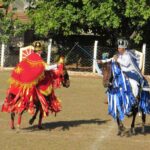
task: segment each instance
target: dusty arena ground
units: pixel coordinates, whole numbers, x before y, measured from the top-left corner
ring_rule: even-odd
[[[150,149],[150,117],[147,116],[146,130],[146,134],[144,136],[140,131],[141,121],[140,117],[137,117],[136,124],[136,130],[137,134],[133,136],[129,135],[129,130],[131,119],[127,117],[124,123],[127,129],[124,136],[120,137],[116,135],[117,131],[117,127],[115,122],[107,113],[107,106],[104,102],[106,98],[104,87],[103,89],[101,78],[93,77],[75,77],[71,76],[71,87],[67,89],[63,88],[57,90],[58,97],[62,100],[63,110],[55,116],[51,115],[43,121],[44,130],[38,130],[36,124],[37,124],[37,120],[33,126],[28,125],[28,121],[31,116],[27,112],[23,116],[21,129],[20,133],[15,130],[9,129],[9,120],[10,116],[6,113],[0,113],[0,150],[146,150]],[[6,71],[4,72],[0,72],[0,104],[2,104],[5,96],[5,92],[8,85],[7,80],[10,72]]]

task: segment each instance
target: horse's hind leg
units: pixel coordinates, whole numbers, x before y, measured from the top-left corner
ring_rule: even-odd
[[[11,112],[11,118],[10,127],[11,129],[15,129],[14,123],[15,113],[13,112]]]
[[[38,127],[39,129],[43,129],[42,124],[43,112],[42,108],[40,108],[40,112],[39,117]]]
[[[144,135],[145,131],[145,125],[146,119],[146,115],[142,110],[142,130],[141,131]]]

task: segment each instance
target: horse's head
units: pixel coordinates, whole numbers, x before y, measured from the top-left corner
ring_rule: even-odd
[[[64,67],[63,72],[61,76],[62,80],[62,84],[64,88],[65,86],[67,89],[70,85],[69,75],[67,70],[65,66]]]
[[[111,67],[111,63],[104,63],[103,65],[102,63],[102,67],[103,81],[103,86],[105,87],[109,87],[111,85],[112,75]]]
[[[106,63],[101,63],[103,78],[103,86],[105,87],[109,87],[111,84],[112,79],[112,75],[111,62],[104,62]],[[106,52],[102,53],[102,57],[101,55],[102,60],[105,60],[110,58],[111,56],[110,57],[110,52]]]
[[[57,69],[53,71],[54,83],[54,87],[59,87],[61,83],[62,85],[64,85],[62,86],[68,88],[70,85],[69,75],[65,66],[64,61],[64,57],[60,57],[59,61],[58,62],[58,68]]]

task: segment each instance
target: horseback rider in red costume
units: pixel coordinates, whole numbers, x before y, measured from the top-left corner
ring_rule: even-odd
[[[56,98],[54,91],[51,86],[53,84],[49,81],[47,76],[51,74],[49,73],[45,73],[45,71],[48,71],[57,69],[61,71],[63,67],[63,63],[61,63],[53,65],[49,65],[45,63],[41,57],[42,50],[43,48],[41,42],[37,41],[35,42],[34,43],[34,52],[32,53],[24,59],[19,63],[17,65],[12,72],[10,78],[10,85],[8,90],[7,91],[7,95],[5,99],[4,103],[2,106],[2,112],[7,112],[11,113],[11,122],[10,126],[13,130],[15,128],[14,125],[14,117],[17,112],[18,114],[18,122],[17,126],[19,127],[21,123],[21,117],[24,111],[28,111],[29,113],[34,114],[35,112],[36,107],[35,105],[37,100],[39,101],[43,112],[43,116],[47,116],[51,106],[51,111],[57,112],[61,110],[61,106],[58,100],[54,102],[56,103],[53,108],[52,104],[49,104],[47,101],[44,96],[44,93],[50,94],[52,92],[54,96],[55,100]],[[52,75],[51,78],[53,78]],[[49,82],[44,82],[47,81]]]

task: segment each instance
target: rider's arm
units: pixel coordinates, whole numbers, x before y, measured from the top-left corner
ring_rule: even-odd
[[[101,59],[102,63],[105,63],[110,62],[114,59],[112,58],[108,59],[102,60]]]
[[[109,59],[101,60],[96,61],[99,63],[105,63],[110,62],[114,59],[112,58]]]
[[[57,64],[51,65],[46,64],[45,66],[45,70],[49,71],[50,70],[56,69],[58,66]]]

